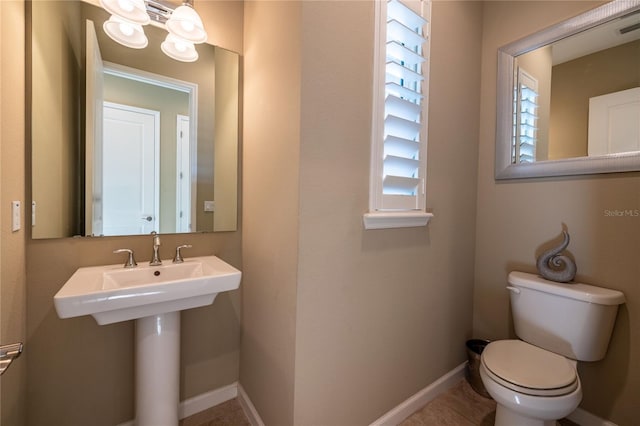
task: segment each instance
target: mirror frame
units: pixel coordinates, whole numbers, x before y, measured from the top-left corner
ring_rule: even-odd
[[[594,157],[579,157],[555,160],[548,160],[529,163],[511,163],[511,149],[513,125],[513,109],[514,65],[516,57],[523,54],[633,12],[640,12],[640,0],[616,0],[506,45],[498,49],[496,114],[495,180],[511,179],[623,172],[640,170],[640,152],[633,152]]]

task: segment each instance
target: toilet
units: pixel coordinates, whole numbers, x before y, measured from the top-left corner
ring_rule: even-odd
[[[520,272],[511,272],[508,277],[511,305],[515,331],[520,340],[504,340],[494,341],[485,348],[481,355],[480,372],[481,379],[487,391],[497,403],[495,426],[551,426],[574,411],[582,400],[582,388],[576,367],[577,361],[597,361],[604,358],[615,322],[618,306],[625,302],[624,294],[618,291],[584,284],[562,284],[546,280],[537,275]]]

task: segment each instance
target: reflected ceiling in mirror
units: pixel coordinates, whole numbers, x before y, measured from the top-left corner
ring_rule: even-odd
[[[110,17],[101,8],[79,1],[29,2],[31,21],[31,105],[32,197],[35,211],[32,238],[55,238],[90,235],[123,235],[144,234],[154,230],[160,233],[230,231],[237,229],[237,196],[239,55],[233,52],[206,44],[197,45],[199,60],[193,63],[178,62],[162,54],[160,45],[168,32],[153,26],[143,27],[150,43],[146,49],[131,49],[115,43],[102,31],[102,23]],[[142,134],[154,133],[154,141],[141,143],[142,138],[135,139],[126,128],[132,128]],[[150,173],[144,175],[136,164],[143,164]],[[130,117],[141,117],[139,122],[132,126]],[[168,99],[181,99],[178,104]]]
[[[498,50],[498,80],[496,154],[496,179],[614,172],[640,170],[640,47],[640,1],[615,1],[505,46]]]

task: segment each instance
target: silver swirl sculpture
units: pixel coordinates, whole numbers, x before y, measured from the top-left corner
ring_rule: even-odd
[[[547,280],[566,283],[574,279],[577,269],[575,262],[569,257],[560,253],[566,249],[569,244],[570,240],[569,234],[563,230],[564,239],[560,245],[544,252],[537,258],[536,266],[539,274]]]

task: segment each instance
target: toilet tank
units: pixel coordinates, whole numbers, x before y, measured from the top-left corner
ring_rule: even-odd
[[[537,275],[520,272],[511,272],[508,277],[513,320],[517,336],[526,342],[572,359],[583,361],[597,361],[605,357],[619,305],[625,302],[624,294],[620,291],[602,288],[585,284],[562,284],[546,280]]]

